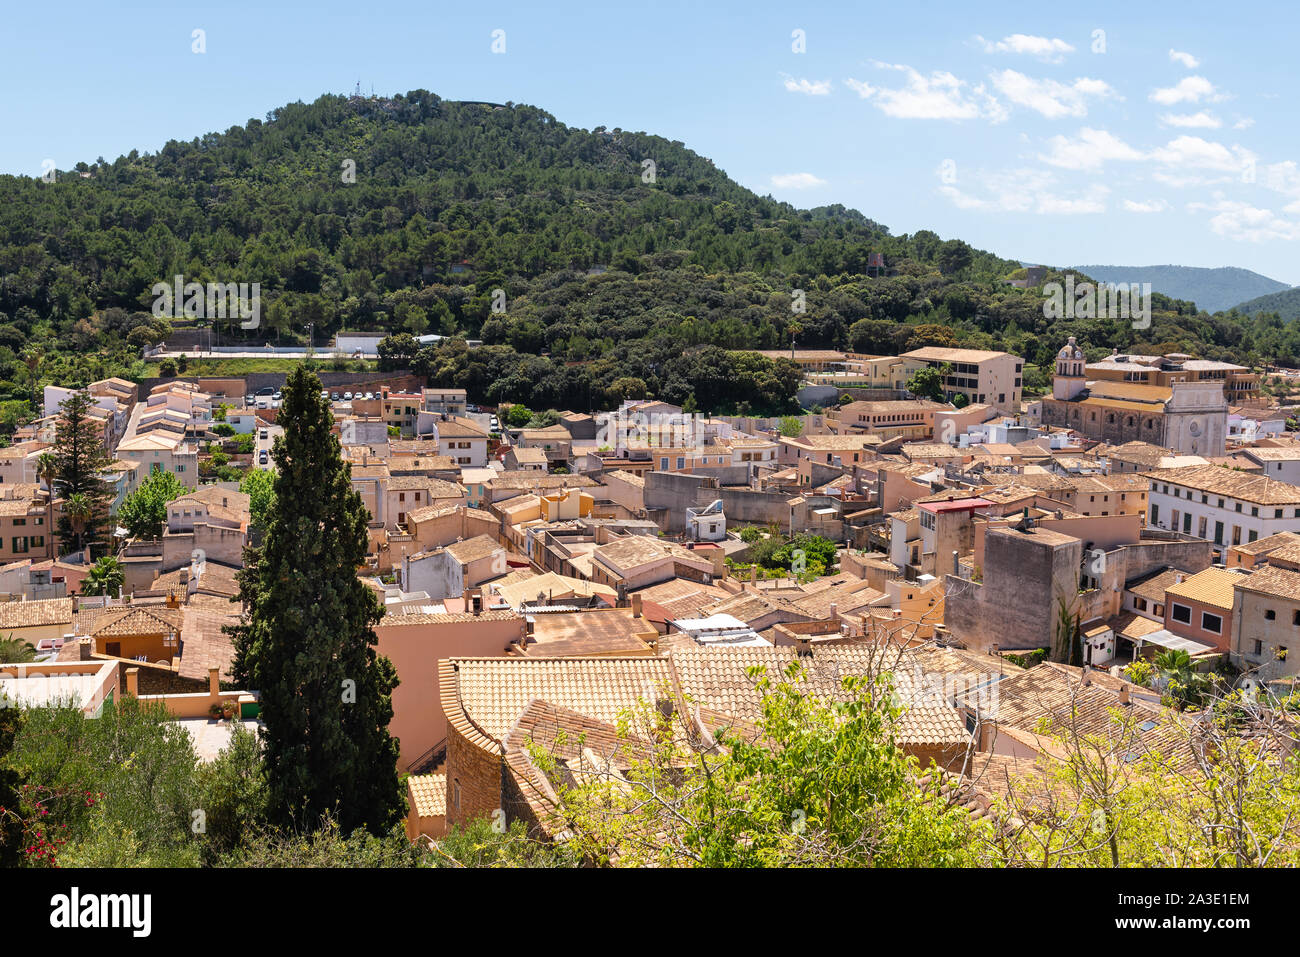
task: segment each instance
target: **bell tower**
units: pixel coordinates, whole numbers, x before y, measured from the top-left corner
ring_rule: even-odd
[[[1084,358],[1082,350],[1078,347],[1075,336],[1070,336],[1066,345],[1059,352],[1056,361],[1053,382],[1053,398],[1060,400],[1073,400],[1085,389],[1086,383],[1084,368]]]

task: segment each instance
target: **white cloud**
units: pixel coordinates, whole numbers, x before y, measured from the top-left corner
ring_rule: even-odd
[[[1208,211],[1216,214],[1209,220],[1211,228],[1216,234],[1235,241],[1258,242],[1300,239],[1300,222],[1285,219],[1266,209],[1262,209],[1243,202],[1219,199],[1212,204],[1194,203],[1188,205],[1190,211]]]
[[[1161,212],[1168,208],[1168,204],[1164,200],[1160,199],[1145,201],[1136,201],[1127,199],[1123,201],[1123,207],[1126,211],[1145,214]]]
[[[1185,77],[1172,87],[1155,89],[1149,96],[1151,101],[1168,106],[1183,102],[1199,103],[1203,98],[1211,102],[1216,102],[1225,98],[1223,94],[1219,93],[1211,82],[1200,75]]]
[[[1195,69],[1200,65],[1200,61],[1196,57],[1189,53],[1170,49],[1168,54],[1171,61],[1179,63],[1188,69]]]
[[[1084,197],[1067,198],[1045,193],[1039,195],[1035,213],[1047,215],[1074,215],[1103,213],[1107,209],[1104,199],[1109,190],[1102,186],[1093,186]]]
[[[960,120],[984,117],[998,123],[1006,118],[1006,110],[979,85],[968,90],[965,82],[947,71],[933,71],[927,76],[906,65],[874,63],[876,67],[901,72],[907,77],[902,88],[887,88],[851,78],[845,80],[846,85],[888,115],[894,118]]]
[[[782,74],[786,91],[808,95],[828,95],[832,89],[830,80],[820,81],[811,81],[806,78],[796,78],[786,74]]]
[[[1087,78],[1079,78],[1069,85],[1053,80],[1032,78],[1013,70],[1008,69],[995,73],[991,77],[994,87],[1010,101],[1038,112],[1050,120],[1067,116],[1082,117],[1087,114],[1087,98],[1092,97],[1100,98],[1113,97],[1119,98],[1115,90],[1102,80]]]
[[[1039,157],[1042,161],[1059,168],[1078,170],[1091,170],[1099,168],[1107,161],[1136,161],[1146,158],[1142,152],[1130,146],[1106,130],[1083,128],[1077,138],[1073,139],[1059,135],[1049,139],[1050,153]]]
[[[807,172],[776,174],[771,177],[771,182],[774,187],[781,189],[808,189],[826,185],[827,181]]]
[[[1206,169],[1225,172],[1241,172],[1257,160],[1253,152],[1235,144],[1230,148],[1220,143],[1189,135],[1183,135],[1154,150],[1149,154],[1152,159],[1166,166],[1181,169]]]
[[[987,53],[1006,53],[1031,55],[1047,62],[1062,62],[1065,55],[1074,52],[1074,47],[1060,38],[1051,38],[1017,33],[1006,37],[1002,41],[991,42],[977,35],[976,39]]]
[[[1242,117],[1235,122],[1232,128],[1235,130],[1244,130],[1254,126],[1255,120],[1250,117]]]
[[[1036,215],[1075,215],[1101,213],[1106,209],[1105,199],[1110,191],[1104,186],[1095,183],[1082,194],[1073,196],[1062,195],[1056,191],[1056,179],[1052,174],[1036,169],[1016,169],[996,173],[979,175],[976,179],[981,189],[979,194],[963,191],[952,185],[941,186],[938,191],[960,209],[1000,212],[1032,213]]]
[[[1300,197],[1300,170],[1295,161],[1286,161],[1268,165],[1264,170],[1262,181],[1266,187],[1291,197]]]
[[[1192,114],[1166,114],[1160,117],[1160,121],[1165,125],[1182,128],[1193,128],[1216,129],[1222,127],[1222,121],[1216,116],[1205,111],[1199,111]]]

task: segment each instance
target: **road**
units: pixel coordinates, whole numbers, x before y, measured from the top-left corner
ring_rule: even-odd
[[[270,451],[277,436],[283,434],[283,428],[278,425],[259,425],[254,434],[255,439],[254,466],[260,469],[271,470],[275,467],[270,455]],[[261,463],[261,453],[264,449],[268,453],[266,465]],[[266,433],[266,438],[262,438],[263,433]]]

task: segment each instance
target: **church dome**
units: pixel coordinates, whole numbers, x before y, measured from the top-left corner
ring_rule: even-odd
[[[1067,343],[1058,354],[1058,359],[1073,360],[1082,361],[1084,357],[1082,351],[1077,345],[1075,337],[1070,336]]]

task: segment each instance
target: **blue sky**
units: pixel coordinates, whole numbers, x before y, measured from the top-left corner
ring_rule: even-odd
[[[1286,3],[1097,3],[1056,13],[1043,4],[896,3],[564,3],[312,2],[196,4],[123,0],[118,8],[100,3],[10,6],[0,30],[0,171],[37,176],[47,158],[62,168],[231,127],[288,102],[362,87],[382,94],[424,88],[447,98],[531,102],[573,126],[643,130],[685,142],[746,186],[803,207],[843,202],[900,233],[928,228],[1011,258],[1061,265],[1100,263],[1247,267],[1284,282],[1300,284],[1300,143],[1292,115],[1297,84],[1292,64],[1299,13]],[[492,53],[493,30],[505,30],[505,53]],[[205,53],[192,52],[194,30],[204,30]],[[802,31],[805,52],[795,52],[795,30]]]

